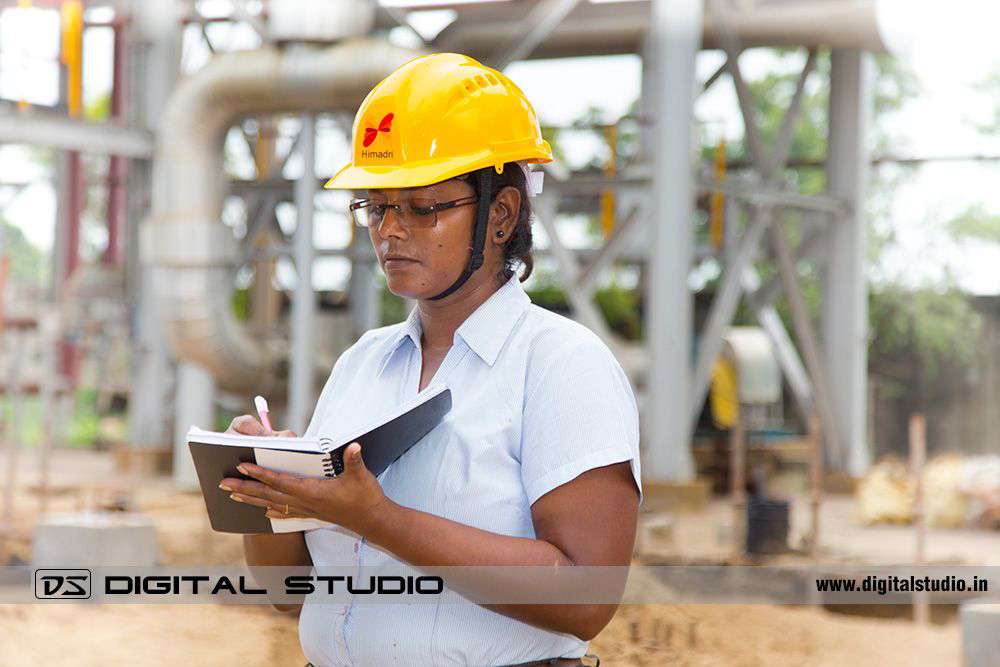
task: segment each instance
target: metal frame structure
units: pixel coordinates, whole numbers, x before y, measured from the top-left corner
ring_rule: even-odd
[[[742,297],[771,338],[802,416],[821,414],[829,465],[859,473],[869,462],[864,436],[865,358],[864,199],[868,160],[864,143],[871,100],[869,52],[884,49],[874,26],[874,1],[745,2],[734,8],[712,0],[660,0],[597,4],[576,0],[524,0],[458,5],[443,1],[433,8],[455,9],[458,18],[425,45],[432,50],[461,50],[500,69],[516,59],[638,52],[643,57],[642,108],[655,125],[643,128],[642,161],[609,178],[580,178],[558,164],[547,165],[548,182],[535,210],[551,242],[547,251],[560,266],[573,316],[597,332],[622,359],[637,353],[611,332],[592,299],[598,275],[616,261],[646,260],[648,348],[639,363],[623,363],[633,376],[644,375],[640,403],[644,417],[644,477],[652,483],[691,480],[695,472],[689,441],[724,334]],[[26,137],[34,144],[127,156],[129,186],[126,267],[134,317],[138,365],[131,414],[132,439],[141,444],[169,441],[169,406],[177,427],[206,420],[217,384],[203,367],[181,360],[176,385],[149,268],[141,263],[135,223],[147,214],[152,196],[152,139],[178,76],[180,21],[171,0],[118,1],[117,5],[132,15],[123,52],[129,65],[127,124],[96,125],[38,115],[0,113],[0,141]],[[246,261],[293,255],[300,280],[292,302],[289,426],[303,429],[313,399],[315,302],[307,278],[316,252],[311,243],[312,203],[319,181],[308,168],[294,183],[278,177],[229,183],[230,192],[246,197],[248,239],[235,251]],[[693,146],[693,105],[697,94],[728,74],[734,85],[745,122],[751,165],[744,175],[720,182],[695,176]],[[804,197],[781,179],[804,90],[821,46],[833,47],[827,193]],[[810,51],[774,146],[764,147],[738,60],[741,49],[754,46],[802,46]],[[730,230],[746,212],[748,224],[718,258],[725,268],[694,356],[692,298],[687,281],[694,259],[707,252],[693,243],[694,194],[711,191],[728,195]],[[562,241],[555,218],[572,193],[595,193],[609,187],[621,193],[616,227],[598,250],[574,251]],[[363,329],[378,325],[373,256],[352,246],[351,309]],[[798,285],[797,262],[818,261],[825,266],[822,338],[814,331]],[[293,200],[300,213],[297,233],[262,248],[252,245],[258,231],[275,226],[275,206]],[[267,46],[270,39],[263,21],[235,2],[236,13],[227,19],[199,16],[191,4],[185,21],[200,24],[210,52],[216,51],[203,26],[215,21],[249,22]],[[311,166],[315,149],[315,109],[303,109],[301,133],[279,164],[298,151]],[[695,81],[695,57],[702,48],[722,48],[727,63],[701,85]],[[790,247],[782,223],[783,210],[806,211],[812,223],[797,250]],[[792,312],[797,349],[772,304],[784,292]],[[408,25],[404,11],[379,9],[376,30]],[[764,283],[753,267],[769,246],[778,276]],[[252,156],[258,147],[247,137]]]

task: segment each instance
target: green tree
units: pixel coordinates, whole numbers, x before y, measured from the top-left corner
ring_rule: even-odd
[[[31,243],[20,228],[0,218],[0,257],[7,257],[9,264],[8,280],[35,287],[41,287],[46,284],[50,270],[47,254]]]

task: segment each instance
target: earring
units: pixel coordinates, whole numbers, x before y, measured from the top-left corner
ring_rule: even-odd
[[[503,230],[497,230],[496,235],[498,237],[503,237],[504,233]]]

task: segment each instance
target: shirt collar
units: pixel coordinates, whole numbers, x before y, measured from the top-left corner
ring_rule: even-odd
[[[513,275],[510,279],[475,310],[456,330],[454,343],[460,337],[481,359],[491,366],[495,363],[500,350],[508,339],[515,325],[531,301],[523,288],[517,275]],[[408,337],[419,350],[422,329],[420,322],[418,306],[414,306],[406,320],[388,345],[380,362],[377,372],[380,376],[392,355]]]
[[[456,330],[456,338],[461,337],[469,347],[489,365],[493,366],[503,345],[508,339],[515,325],[530,302],[530,297],[525,293],[517,275],[513,275],[508,281],[473,312]]]
[[[420,345],[421,329],[418,311],[418,307],[414,306],[411,310],[408,316],[387,347],[380,361],[377,372],[377,375],[381,376],[382,372],[395,351],[396,351],[408,337],[415,347],[419,349]]]

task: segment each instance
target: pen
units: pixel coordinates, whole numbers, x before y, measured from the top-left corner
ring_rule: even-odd
[[[273,430],[268,415],[269,411],[267,401],[263,396],[257,395],[254,399],[254,403],[258,414],[264,427],[273,433]]]

